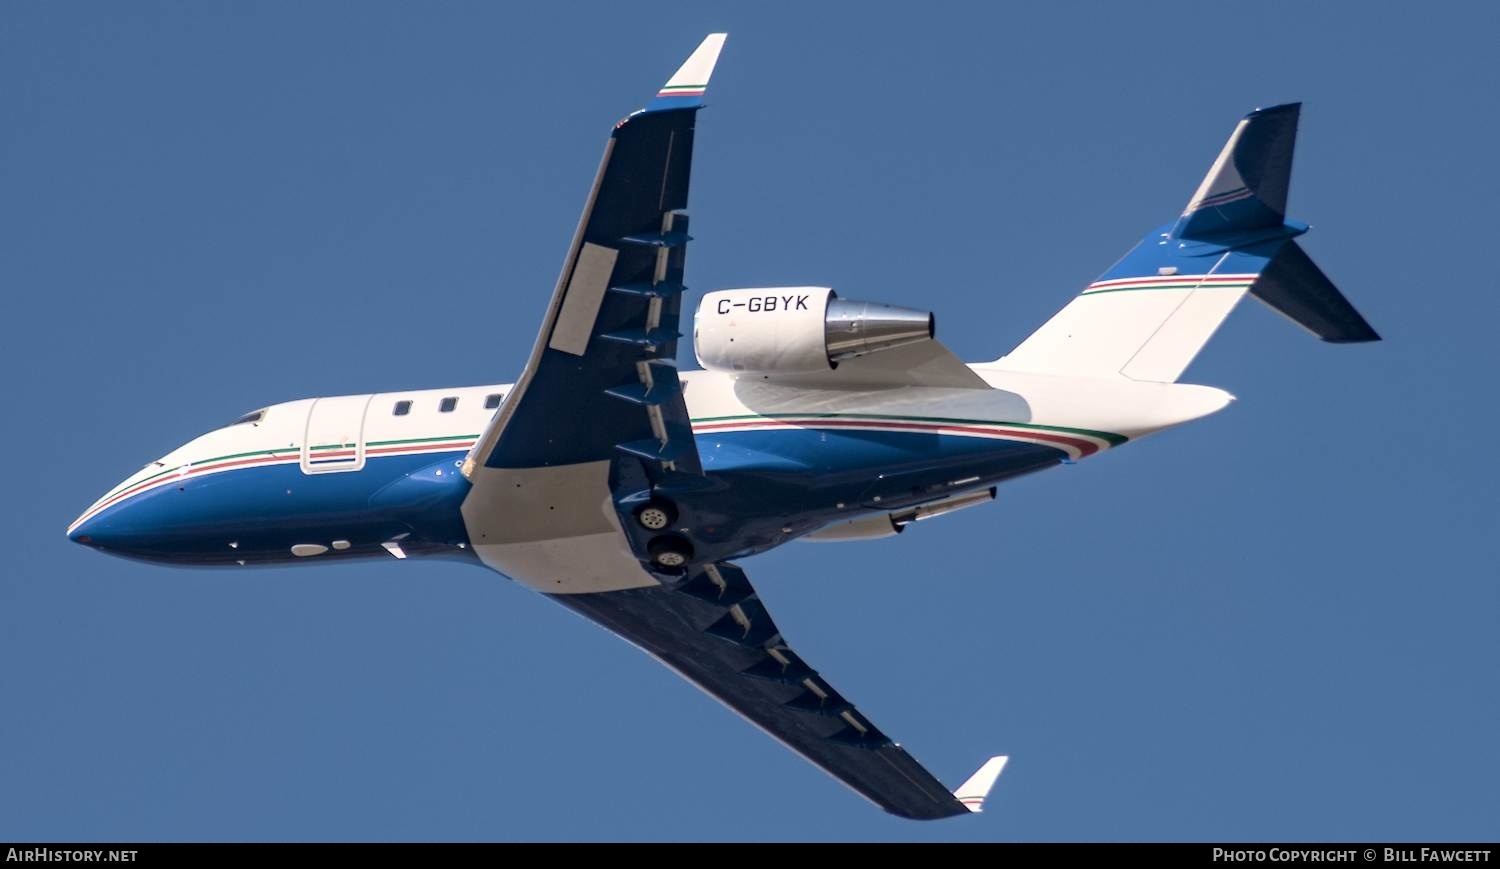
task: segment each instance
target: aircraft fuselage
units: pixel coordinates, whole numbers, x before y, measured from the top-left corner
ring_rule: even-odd
[[[1230,399],[1221,390],[1191,385],[1088,381],[1020,375],[974,366],[994,389],[905,388],[891,390],[811,392],[707,372],[684,372],[685,394],[708,483],[718,491],[715,511],[697,530],[706,544],[734,539],[733,557],[752,554],[833,525],[984,490],[1016,476],[1084,458],[1153,431],[1218,410]],[[511,387],[506,384],[299,400],[273,405],[239,422],[208,432],[152,462],[111,489],[69,527],[69,538],[117,555],[167,564],[228,566],[416,556],[474,557],[460,508],[471,487],[461,472],[463,460]]]

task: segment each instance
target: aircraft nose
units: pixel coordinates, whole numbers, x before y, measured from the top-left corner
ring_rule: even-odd
[[[135,548],[146,529],[142,527],[142,520],[149,517],[142,516],[135,499],[129,498],[119,501],[113,501],[102,498],[77,518],[67,529],[67,539],[79,544],[106,551],[127,552]]]
[[[76,543],[97,548],[104,548],[105,544],[99,535],[100,529],[97,517],[89,517],[86,512],[71,524],[67,531],[67,538]]]
[[[184,498],[180,487],[173,485],[142,485],[139,481],[128,480],[93,504],[69,526],[66,533],[71,541],[111,555],[145,561],[175,561],[178,547],[193,545],[198,532],[196,525],[201,515]]]
[[[66,534],[71,541],[113,555],[137,560],[156,561],[171,556],[173,547],[192,540],[199,518],[198,505],[182,495],[185,490],[177,475],[168,474],[164,463],[155,462],[107,491],[68,526]]]

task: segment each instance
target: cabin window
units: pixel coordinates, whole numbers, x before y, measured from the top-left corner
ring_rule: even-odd
[[[458,401],[458,397],[445,397],[440,402],[439,407],[439,411],[445,413],[451,412],[455,410]]]
[[[393,415],[398,416],[404,416],[410,413],[412,405],[412,401],[408,400],[402,400],[396,402],[393,409]]]
[[[247,413],[235,420],[231,425],[237,425],[251,423],[258,423],[263,419],[266,413],[266,409],[260,409]]]
[[[496,409],[500,404],[504,396],[503,393],[494,393],[486,396],[484,405],[485,409]]]

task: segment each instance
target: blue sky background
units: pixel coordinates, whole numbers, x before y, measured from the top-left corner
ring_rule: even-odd
[[[0,10],[0,285],[3,289],[7,561],[0,575],[0,839],[395,839],[1439,840],[1500,838],[1500,653],[1496,431],[1495,106],[1495,4],[918,4],[639,4],[11,3]],[[388,562],[248,572],[173,570],[110,559],[65,541],[64,526],[106,488],[168,449],[253,407],[301,396],[510,381],[522,366],[611,123],[647,99],[706,31],[731,31],[699,128],[688,282],[695,287],[824,283],[851,297],[932,307],[944,341],[970,360],[1000,356],[1186,200],[1240,114],[1258,105],[1305,100],[1290,211],[1315,226],[1304,245],[1388,340],[1359,348],[1323,345],[1248,301],[1186,375],[1240,396],[1222,414],[1088,462],[1004,486],[997,504],[934,521],[893,540],[838,546],[791,545],[746,564],[796,647],[942,778],[956,784],[990,752],[1014,756],[983,817],[922,825],[885,816],[616,639],[502,578],[468,566]]]

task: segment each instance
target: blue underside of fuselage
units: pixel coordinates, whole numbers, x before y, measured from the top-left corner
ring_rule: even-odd
[[[155,562],[186,565],[246,565],[392,556],[382,544],[395,540],[406,555],[472,558],[460,509],[470,485],[458,471],[464,451],[396,456],[370,456],[360,471],[305,474],[296,463],[226,470],[152,489],[108,507],[69,535],[116,555]],[[962,490],[977,488],[1055,464],[1067,456],[1056,448],[1023,442],[931,433],[785,428],[700,434],[695,438],[711,485],[684,502],[700,555],[718,558],[759,552],[843,518],[853,518],[871,510],[896,509]],[[310,544],[329,548],[318,556],[296,557],[291,547]]]
[[[291,548],[302,543],[330,547],[326,557],[392,556],[381,544],[396,539],[406,554],[465,553],[458,545],[467,542],[458,508],[469,487],[457,467],[465,453],[459,452],[369,457],[360,471],[307,474],[295,463],[233,469],[185,479],[135,495],[98,513],[70,534],[112,554],[144,560],[189,565],[230,565],[325,560],[295,557]],[[333,541],[348,541],[348,548],[333,549]]]
[[[708,495],[688,505],[698,557],[717,560],[764,551],[835,522],[879,511],[893,511],[956,493],[990,486],[1011,478],[1060,463],[1068,455],[1055,447],[1018,441],[924,432],[802,428],[699,434],[696,439],[705,472],[719,484]]]

